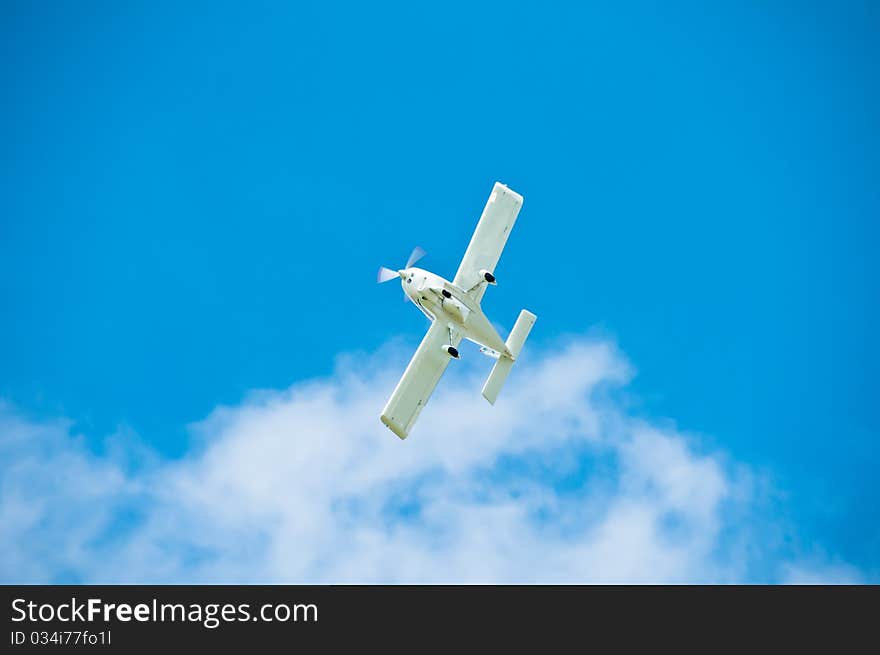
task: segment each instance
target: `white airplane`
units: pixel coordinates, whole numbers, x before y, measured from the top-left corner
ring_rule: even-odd
[[[451,359],[459,359],[458,344],[465,338],[479,345],[482,353],[497,360],[482,389],[482,394],[490,403],[494,403],[536,319],[536,315],[523,308],[506,342],[501,338],[481,309],[480,303],[487,286],[496,284],[494,270],[522,205],[524,198],[504,185],[496,182],[461,263],[451,283],[437,275],[413,266],[426,253],[420,248],[414,249],[405,267],[398,272],[381,266],[376,281],[382,283],[399,277],[405,294],[431,321],[431,325],[382,412],[381,421],[402,440],[406,438]]]

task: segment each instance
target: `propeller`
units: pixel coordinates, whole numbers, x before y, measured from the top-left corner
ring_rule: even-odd
[[[383,283],[399,277],[397,272],[383,266],[379,268],[377,275],[377,283]]]
[[[418,246],[416,246],[411,253],[408,259],[406,264],[405,269],[408,269],[425,256],[426,254],[425,250]]]
[[[383,266],[379,268],[377,275],[377,283],[383,283],[399,277],[399,272]],[[420,247],[416,246],[413,250],[410,255],[404,268],[407,269],[411,268],[412,266],[426,255],[426,251]]]

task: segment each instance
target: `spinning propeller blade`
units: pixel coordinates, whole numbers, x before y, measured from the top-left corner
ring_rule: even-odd
[[[426,251],[417,245],[412,252],[404,268],[408,269],[426,255]]]
[[[377,275],[377,283],[383,283],[391,280],[400,277],[399,272],[383,266],[379,268]],[[426,252],[422,248],[417,246],[410,255],[405,268],[408,269],[414,265],[418,261],[425,256]],[[403,297],[404,301],[410,300],[405,292]]]
[[[380,267],[377,274],[377,283],[383,283],[399,277],[398,273],[395,271],[385,267]]]

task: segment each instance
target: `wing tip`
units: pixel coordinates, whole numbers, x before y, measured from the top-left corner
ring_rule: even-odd
[[[496,181],[493,188],[493,192],[497,192],[498,190],[502,190],[507,194],[513,195],[515,201],[521,206],[523,202],[523,196],[509,187],[509,186],[499,181]]]
[[[400,426],[396,423],[390,417],[383,413],[380,417],[381,422],[393,432],[397,436],[402,440],[406,439],[408,435],[406,431]]]

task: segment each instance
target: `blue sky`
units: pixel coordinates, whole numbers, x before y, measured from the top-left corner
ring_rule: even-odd
[[[277,389],[339,375],[339,354],[358,352],[368,361],[396,336],[413,346],[426,328],[423,316],[373,280],[377,265],[400,266],[416,243],[429,250],[424,266],[451,278],[495,179],[525,195],[525,205],[483,306],[495,321],[508,327],[523,306],[540,316],[527,346],[540,353],[574,334],[616,343],[635,372],[623,400],[628,417],[675,426],[773,482],[774,498],[768,519],[789,521],[805,551],[821,550],[873,577],[880,570],[878,409],[877,218],[880,214],[877,45],[880,10],[872,3],[611,3],[580,7],[486,3],[430,6],[188,3],[61,3],[57,8],[9,2],[3,8],[0,207],[0,397],[23,419],[42,426],[65,416],[90,453],[102,456],[110,433],[132,432],[165,461],[185,459],[194,447],[191,425],[223,406],[239,406],[257,389]]]

